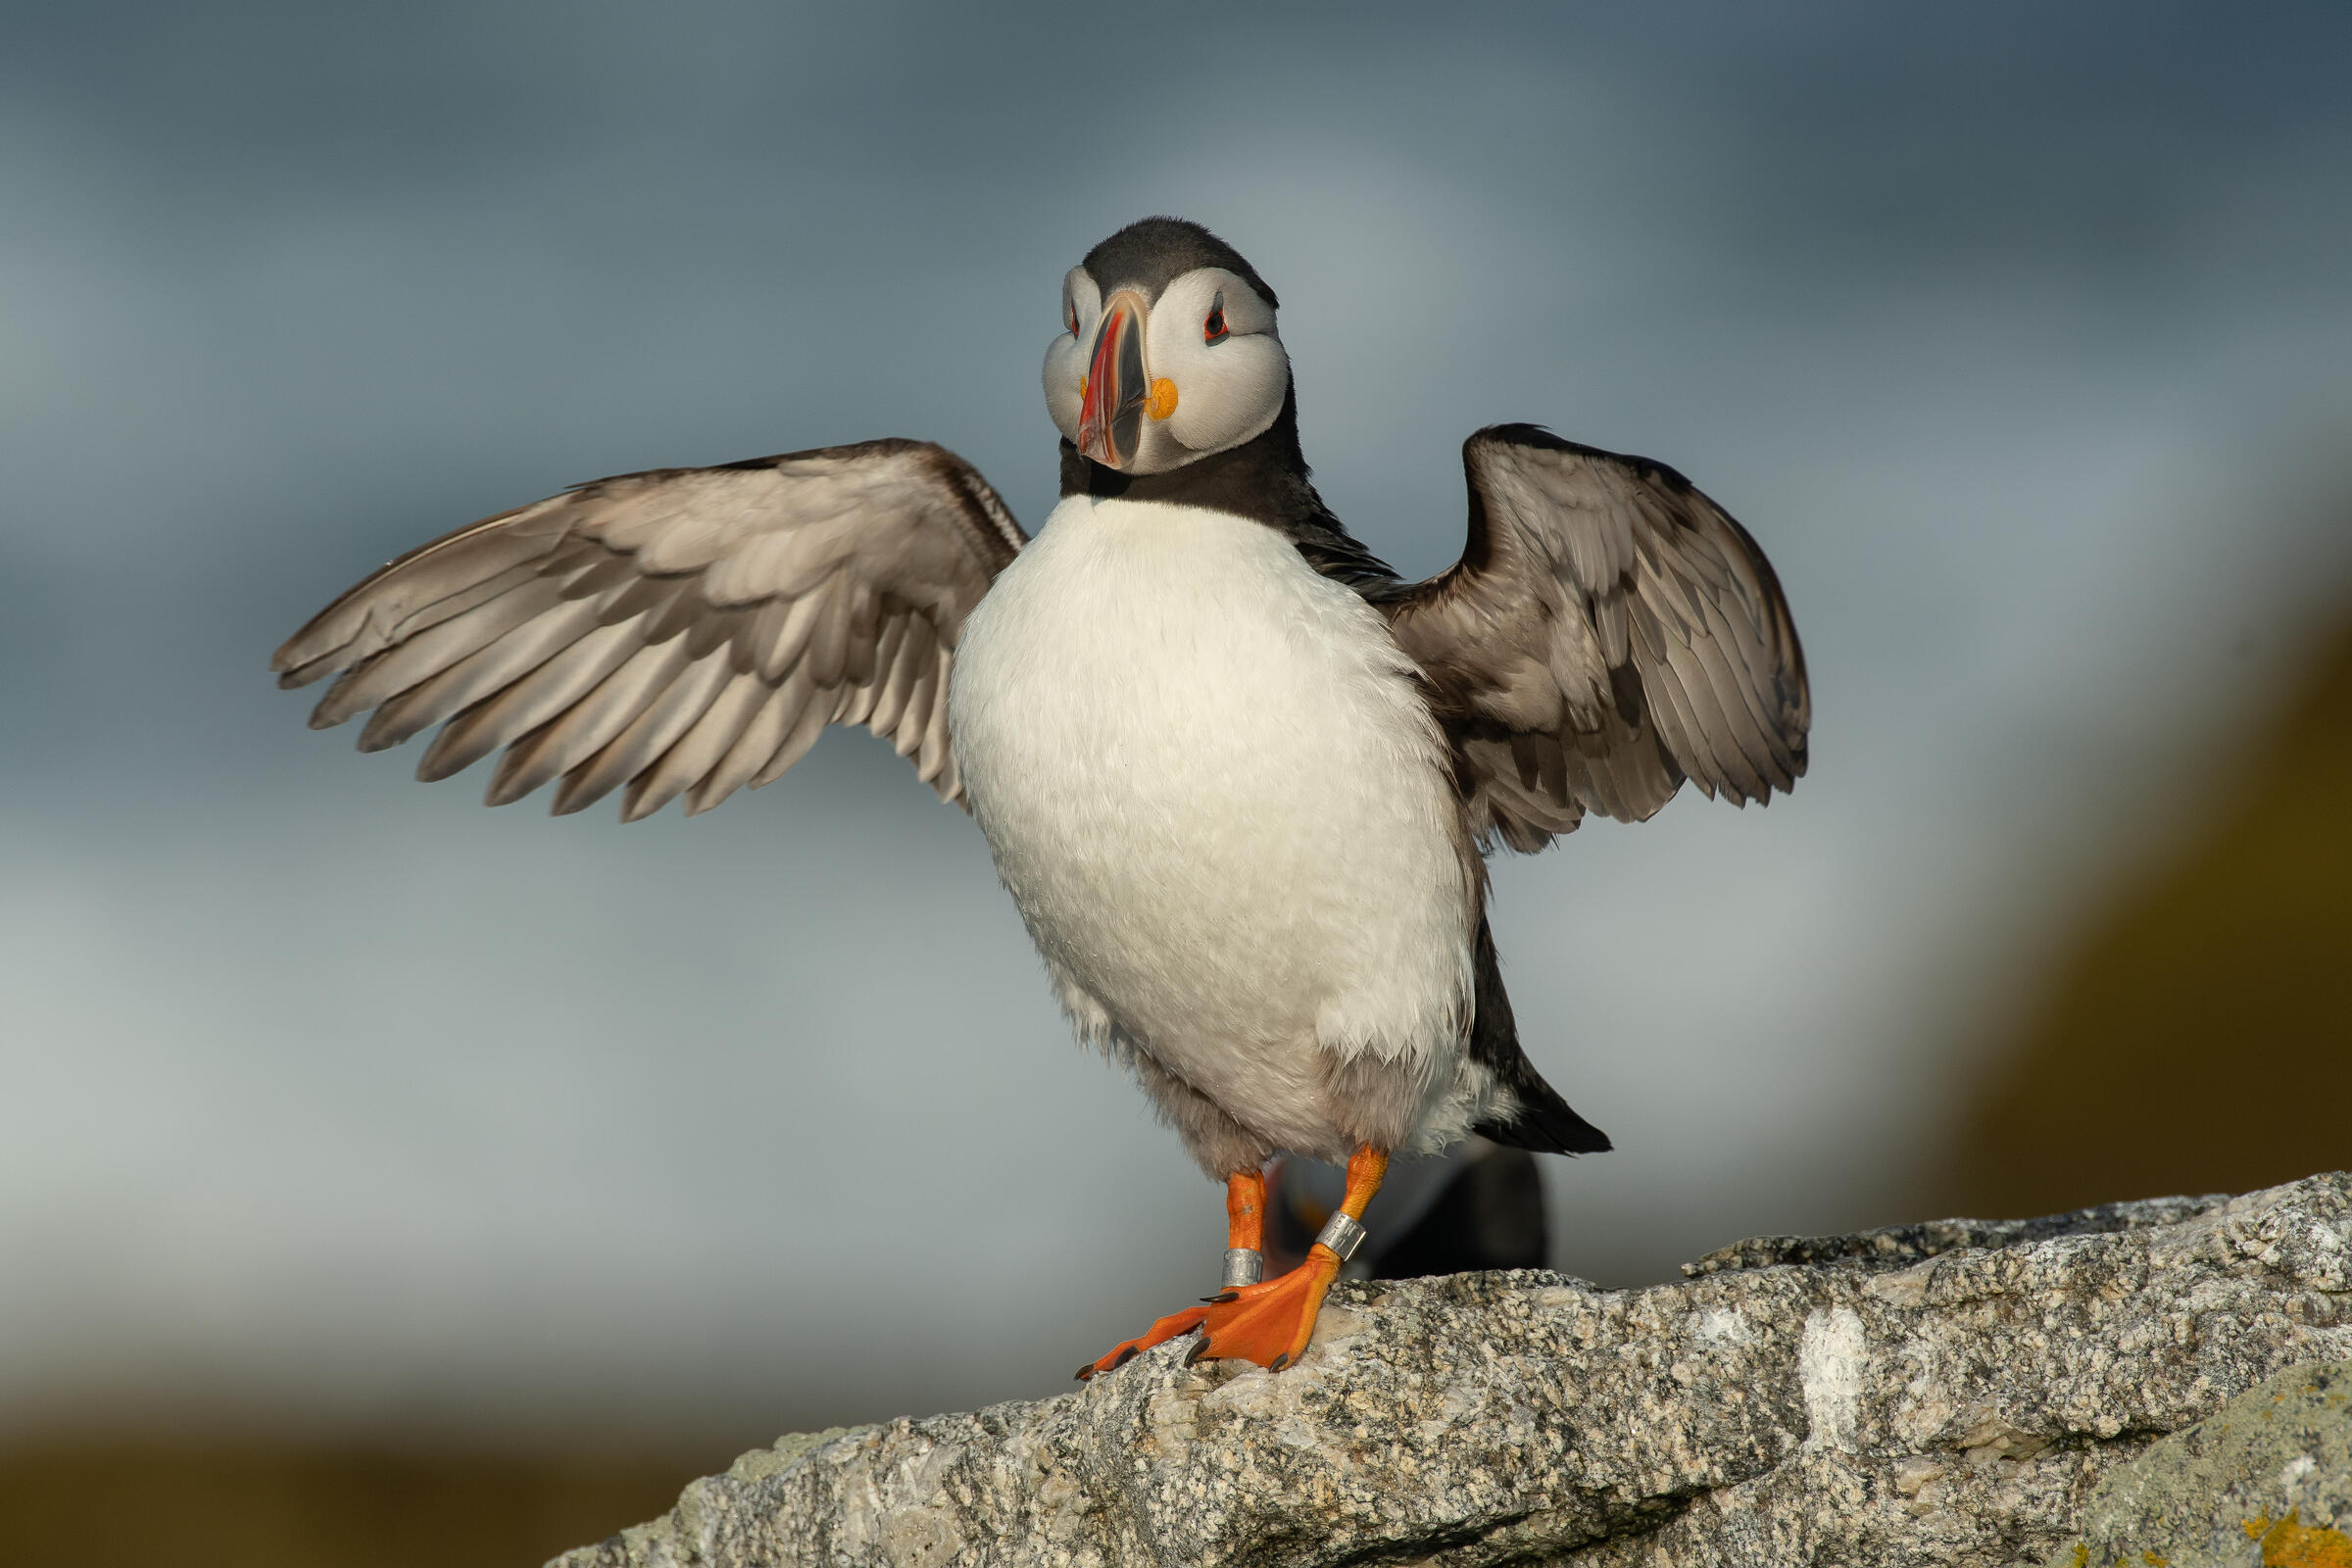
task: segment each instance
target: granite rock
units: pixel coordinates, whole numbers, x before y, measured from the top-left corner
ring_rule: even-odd
[[[785,1564],[1221,1565],[1534,1562],[1649,1568],[1728,1564],[2005,1565],[2074,1557],[2093,1494],[2119,1467],[2288,1367],[2352,1357],[2352,1176],[2336,1173],[2235,1199],[2162,1200],[2022,1223],[1944,1222],[1826,1241],[1766,1240],[1717,1252],[1679,1284],[1611,1292],[1561,1275],[1524,1272],[1338,1286],[1301,1364],[1278,1375],[1223,1363],[1185,1368],[1179,1343],[1056,1398],[792,1438],[690,1488],[668,1517],[558,1559],[563,1568],[740,1568]]]

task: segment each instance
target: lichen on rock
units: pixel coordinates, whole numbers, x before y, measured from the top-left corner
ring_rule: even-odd
[[[2304,1365],[2274,1376],[2230,1400],[2205,1421],[2152,1445],[2143,1454],[2110,1472],[2094,1491],[2083,1512],[2076,1544],[2051,1558],[2052,1568],[2078,1563],[2140,1565],[2161,1558],[2174,1568],[2213,1568],[2259,1562],[2270,1568],[2352,1568],[2352,1361]]]

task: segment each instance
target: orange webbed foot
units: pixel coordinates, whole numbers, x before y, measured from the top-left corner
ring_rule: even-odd
[[[1143,1337],[1125,1342],[1076,1373],[1081,1381],[1116,1368],[1145,1349],[1196,1331],[1204,1331],[1187,1358],[1187,1364],[1203,1358],[1248,1360],[1276,1372],[1296,1362],[1308,1346],[1324,1298],[1345,1259],[1321,1238],[1309,1250],[1305,1263],[1275,1280],[1226,1290],[1197,1307],[1158,1319]],[[1362,1237],[1361,1216],[1382,1183],[1389,1157],[1385,1150],[1361,1145],[1349,1159],[1346,1199],[1325,1233],[1350,1251]],[[1255,1254],[1261,1250],[1265,1185],[1262,1173],[1252,1167],[1228,1177],[1229,1269],[1235,1265],[1237,1252]]]
[[[1208,1309],[1204,1306],[1189,1309],[1157,1319],[1143,1336],[1121,1343],[1102,1357],[1081,1367],[1075,1374],[1078,1380],[1086,1381],[1098,1374],[1113,1370],[1131,1360],[1142,1351],[1195,1331],[1202,1324]]]
[[[1276,1371],[1296,1361],[1306,1348],[1328,1288],[1341,1267],[1337,1254],[1319,1245],[1311,1250],[1307,1262],[1274,1280],[1225,1291],[1202,1305],[1159,1319],[1145,1336],[1126,1342],[1077,1374],[1082,1380],[1122,1365],[1140,1351],[1200,1328],[1206,1331],[1186,1359],[1243,1359]]]
[[[1275,1371],[1297,1361],[1307,1347],[1328,1289],[1342,1265],[1338,1255],[1320,1245],[1311,1249],[1306,1262],[1274,1280],[1224,1292],[1206,1305],[1205,1335],[1191,1359],[1244,1359]]]

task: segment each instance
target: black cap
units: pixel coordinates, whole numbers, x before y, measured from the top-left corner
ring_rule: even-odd
[[[1098,244],[1084,257],[1083,267],[1104,291],[1123,285],[1137,286],[1153,302],[1172,279],[1202,267],[1218,267],[1241,276],[1270,307],[1280,306],[1274,292],[1239,253],[1200,223],[1169,217],[1152,217],[1131,223]]]

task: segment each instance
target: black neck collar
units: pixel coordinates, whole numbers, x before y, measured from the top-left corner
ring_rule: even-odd
[[[1285,534],[1316,569],[1349,584],[1393,580],[1395,573],[1349,535],[1313,488],[1298,439],[1294,385],[1274,422],[1253,440],[1165,472],[1136,476],[1107,468],[1081,455],[1066,437],[1060,444],[1060,493],[1203,508],[1256,520]]]

